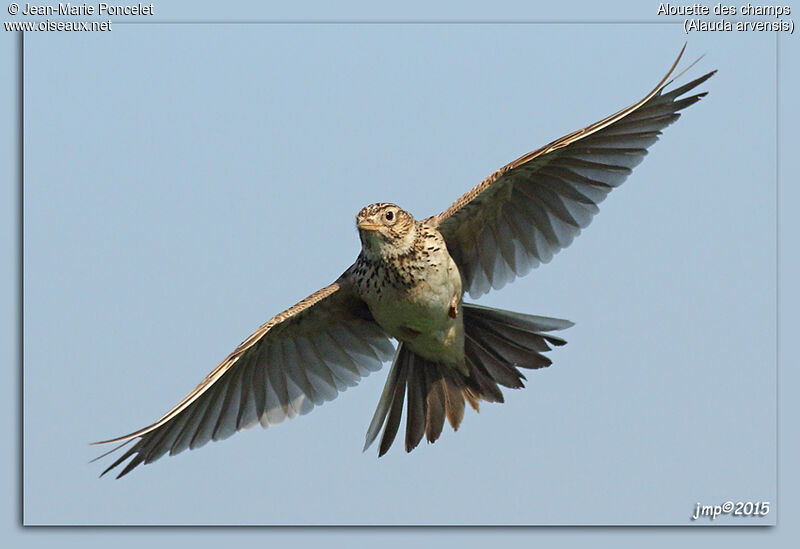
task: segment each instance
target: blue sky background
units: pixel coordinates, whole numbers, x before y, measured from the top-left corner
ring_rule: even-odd
[[[25,522],[40,524],[686,524],[696,502],[775,500],[775,38],[769,34],[691,34],[687,59],[709,54],[685,79],[717,67],[721,73],[704,86],[712,93],[671,128],[630,180],[606,201],[591,228],[549,264],[479,302],[487,305],[572,319],[567,346],[553,353],[554,367],[530,374],[528,388],[507,394],[507,403],[468,414],[460,431],[407,455],[398,447],[381,459],[359,450],[386,373],[375,374],[322,409],[266,432],[258,429],[143,468],[121,482],[95,478],[101,467],[85,463],[98,453],[85,442],[131,430],[161,415],[260,322],[338,276],[358,252],[352,216],[367,202],[392,200],[421,217],[435,213],[502,163],[634,101],[657,82],[686,38],[675,25],[450,25],[179,26],[123,25],[106,35],[31,34],[26,37],[25,340]]]

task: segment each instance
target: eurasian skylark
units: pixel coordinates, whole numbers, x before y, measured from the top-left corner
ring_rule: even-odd
[[[383,429],[378,455],[387,452],[399,429],[404,402],[407,394],[406,451],[414,449],[425,434],[430,443],[440,437],[446,417],[454,430],[460,426],[466,403],[477,410],[481,401],[504,402],[499,386],[523,388],[521,368],[536,369],[552,364],[542,353],[566,342],[550,333],[573,325],[569,321],[498,310],[463,303],[465,290],[474,298],[503,285],[551,258],[589,224],[604,197],[627,178],[665,128],[681,116],[677,112],[697,102],[705,93],[685,95],[713,75],[714,71],[671,91],[663,92],[683,53],[683,49],[665,77],[643,99],[600,121],[565,136],[502,167],[439,214],[420,221],[394,204],[380,203],[364,207],[355,218],[363,248],[356,261],[337,280],[272,318],[244,341],[173,408],[152,425],[103,443],[137,441],[102,474],[131,458],[118,476],[123,476],[139,465],[217,440],[260,423],[265,427],[308,412],[377,369],[394,354],[394,360],[366,437],[365,450]],[[400,342],[395,353],[390,338]]]

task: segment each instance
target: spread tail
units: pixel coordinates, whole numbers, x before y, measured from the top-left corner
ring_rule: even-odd
[[[405,448],[408,453],[417,446],[424,434],[429,442],[435,442],[441,434],[446,417],[454,430],[458,429],[464,414],[465,402],[477,411],[481,400],[500,403],[504,401],[499,385],[511,388],[522,388],[525,377],[517,368],[536,369],[549,366],[552,360],[541,354],[566,343],[564,339],[545,333],[570,327],[574,324],[566,320],[524,314],[473,305],[463,304],[466,364],[469,374],[465,375],[453,368],[424,359],[406,348],[404,344],[399,345],[382,394],[368,430],[364,450],[372,444],[383,427],[378,456],[385,454],[392,444],[399,429],[404,402],[407,394]]]

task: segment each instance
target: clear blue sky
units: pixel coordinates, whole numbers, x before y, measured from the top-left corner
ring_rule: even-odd
[[[607,199],[590,228],[551,262],[479,303],[576,321],[549,369],[528,374],[528,387],[466,416],[461,429],[407,455],[398,447],[379,460],[374,450],[361,454],[364,433],[383,385],[385,369],[309,415],[264,431],[258,428],[137,470],[122,481],[95,478],[103,466],[85,463],[99,452],[85,443],[129,431],[159,417],[262,321],[332,280],[354,259],[359,247],[352,220],[361,205],[392,200],[420,217],[437,212],[500,165],[556,137],[594,121],[639,98],[661,78],[686,38],[678,25],[118,25],[107,35],[36,33],[25,36],[25,523],[29,524],[687,524],[696,503],[776,500],[776,333],[775,38],[773,34],[691,34],[686,59],[708,54],[682,81],[716,68],[721,72],[704,86],[710,95],[671,127],[630,179]],[[580,18],[656,20],[654,8],[645,12],[580,13]],[[577,15],[553,9],[545,15],[527,12],[525,19],[572,19]],[[474,16],[513,19],[512,11]],[[174,11],[168,19],[193,18],[189,12]]]

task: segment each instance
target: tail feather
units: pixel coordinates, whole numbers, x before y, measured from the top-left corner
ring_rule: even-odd
[[[384,455],[391,445],[399,429],[401,419],[404,400],[404,394],[408,376],[409,357],[407,356],[400,356],[400,368],[396,383],[389,413],[380,445],[379,455]]]
[[[515,326],[523,330],[536,333],[565,329],[574,326],[573,322],[567,320],[521,313],[465,303],[463,304],[465,317],[465,322],[467,318],[476,319],[493,320],[502,325]]]
[[[424,375],[413,375],[408,378],[407,422],[405,444],[406,450],[410,451],[418,445],[425,433],[427,421],[426,383]]]
[[[395,395],[395,387],[400,384],[399,379],[400,369],[401,371],[400,363],[405,360],[404,356],[397,351],[396,353],[377,407],[367,431],[366,440],[364,451],[372,444],[383,426]],[[402,383],[405,384],[405,378]]]
[[[462,392],[466,387],[462,376],[458,373],[443,366],[439,365],[439,369],[443,376],[443,384],[445,392],[445,409],[447,419],[454,431],[457,431],[463,418],[465,409],[465,398]]]
[[[472,356],[474,364],[479,364],[493,381],[509,388],[520,388],[524,387],[523,380],[526,378],[513,365],[508,363],[493,350],[479,343],[474,334],[465,333],[465,353]]]
[[[474,390],[468,387],[463,390],[463,395],[467,403],[477,412],[479,412],[479,406],[480,398],[474,391]]]
[[[474,392],[477,398],[489,402],[504,403],[504,398],[497,384],[480,364],[476,363],[470,355],[466,355],[465,360],[469,370],[472,380],[472,384],[475,388]]]
[[[439,371],[438,366],[408,352],[417,359],[419,364],[418,368],[423,370],[427,388],[426,405],[426,437],[429,442],[435,442],[439,437],[443,429],[446,411],[445,398],[444,379],[439,376]],[[419,375],[419,370],[414,374]]]
[[[464,318],[466,375],[452,367],[430,361],[413,353],[402,342],[399,346],[382,395],[368,430],[364,450],[369,447],[383,427],[379,450],[380,457],[390,448],[398,432],[404,403],[406,403],[406,425],[405,448],[408,453],[418,446],[424,435],[431,444],[442,434],[445,418],[456,431],[464,417],[465,402],[478,412],[480,400],[503,403],[504,399],[499,385],[511,388],[522,388],[525,377],[517,368],[536,369],[549,366],[553,361],[542,354],[557,346],[565,345],[566,340],[546,332],[568,328],[574,324],[565,320],[524,314],[464,304],[462,308]]]

